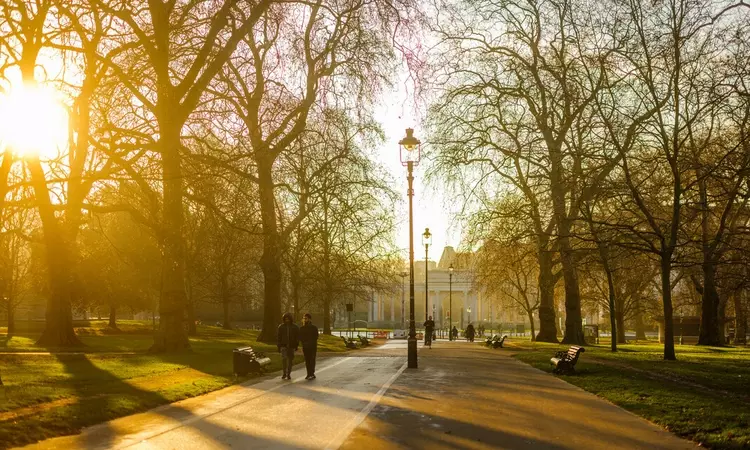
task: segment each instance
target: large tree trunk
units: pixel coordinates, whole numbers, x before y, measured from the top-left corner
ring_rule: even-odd
[[[720,304],[719,297],[715,282],[715,265],[708,261],[704,261],[702,266],[703,272],[703,287],[701,307],[701,321],[699,334],[698,345],[704,345],[715,346],[724,345],[724,341],[722,329],[723,325],[720,320],[719,314]]]
[[[742,293],[738,292],[733,296],[735,313],[735,337],[734,344],[744,343],[746,341],[747,329],[747,319],[742,299]],[[9,335],[10,333],[10,327],[9,329]]]
[[[194,302],[192,298],[188,297],[186,306],[187,318],[188,323],[187,330],[189,336],[197,336],[197,330],[195,312]]]
[[[71,256],[66,238],[54,213],[46,183],[45,175],[38,157],[31,157],[28,163],[38,207],[43,230],[48,272],[49,290],[49,296],[47,300],[45,329],[37,342],[38,345],[52,347],[70,347],[83,345],[74,332],[72,321],[72,287]]]
[[[222,328],[228,330],[232,330],[232,328],[230,320],[230,304],[227,298],[225,297],[222,302],[223,308],[223,321]]]
[[[585,341],[583,330],[580,295],[577,274],[572,250],[567,235],[567,230],[559,242],[560,248],[563,277],[565,285],[565,308],[566,312],[565,331],[562,343],[569,344],[584,345]],[[569,222],[565,218],[562,222]]]
[[[674,341],[673,309],[672,300],[671,273],[671,253],[662,253],[660,262],[663,306],[664,318],[664,360],[676,360]]]
[[[555,318],[554,291],[555,281],[552,269],[552,253],[544,249],[540,249],[538,253],[539,268],[538,283],[540,294],[540,302],[539,311],[540,325],[539,332],[536,337],[536,341],[558,343]]]
[[[15,307],[13,298],[8,298],[7,301],[7,336],[11,336],[15,335],[16,328],[15,325]]]
[[[646,340],[645,327],[643,318],[642,299],[637,295],[633,300],[634,316],[636,340]]]
[[[535,326],[533,316],[533,311],[529,310],[530,311],[527,311],[528,318],[530,322],[531,338],[532,342],[536,341],[535,328]]]
[[[611,352],[617,352],[617,344],[620,343],[620,333],[624,333],[622,324],[619,320],[622,316],[621,311],[617,308],[615,295],[615,290],[612,272],[607,261],[604,264],[608,285],[608,299],[611,330]]]
[[[264,312],[262,328],[257,340],[266,343],[274,343],[276,339],[276,330],[281,321],[281,275],[280,238],[276,215],[274,188],[272,176],[272,163],[258,161],[258,180],[263,238],[263,252],[259,262],[264,278]]]
[[[160,126],[161,137],[160,142],[163,173],[163,225],[162,288],[159,307],[159,327],[150,351],[157,352],[168,352],[185,350],[190,348],[185,322],[186,293],[185,288],[183,225],[183,192],[180,150],[180,125],[165,121]]]
[[[109,306],[109,321],[108,326],[109,328],[114,330],[118,330],[117,323],[117,308],[115,305],[111,304]]]

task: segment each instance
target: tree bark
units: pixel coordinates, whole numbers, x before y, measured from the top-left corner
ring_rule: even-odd
[[[671,252],[663,252],[660,256],[662,294],[664,318],[664,360],[676,360],[674,341],[673,306],[672,301],[671,272]]]
[[[159,326],[151,352],[168,352],[185,350],[190,348],[185,325],[185,311],[186,301],[184,259],[184,242],[182,238],[183,224],[183,192],[180,150],[180,124],[165,119],[159,124],[161,135],[160,141],[163,175],[163,228],[162,287],[159,308]]]
[[[230,320],[230,304],[227,298],[225,297],[222,302],[223,306],[223,321],[222,328],[228,330],[232,330],[232,328]]]
[[[719,346],[724,344],[723,334],[721,331],[722,327],[719,316],[719,297],[715,281],[715,266],[709,261],[705,261],[702,265],[703,273],[703,289],[701,305],[701,321],[699,334],[698,345]]]
[[[15,307],[14,302],[12,297],[7,299],[7,336],[11,336],[15,335],[16,328],[15,325]]]
[[[735,337],[734,344],[745,343],[747,332],[747,318],[742,303],[742,293],[737,293],[733,296],[735,313]],[[9,335],[10,333],[10,327],[9,329]]]
[[[538,253],[539,267],[538,283],[540,294],[540,304],[539,308],[540,328],[536,340],[542,342],[558,343],[557,330],[555,319],[554,293],[555,281],[552,269],[552,257],[551,253],[545,249],[539,249]]]
[[[32,182],[42,224],[48,269],[49,295],[47,300],[45,329],[37,342],[39,346],[56,347],[75,347],[83,345],[74,332],[72,321],[72,280],[73,276],[70,266],[71,256],[66,238],[55,215],[49,196],[45,175],[38,157],[31,157],[28,163],[31,174]]]
[[[528,318],[530,322],[531,337],[531,341],[534,342],[536,341],[535,328],[535,326],[533,318],[533,311],[529,310],[530,311],[527,311]]]
[[[109,328],[114,330],[118,330],[117,323],[116,315],[117,311],[117,307],[115,305],[111,304],[110,303],[109,310],[109,321],[108,326]]]
[[[276,338],[275,331],[281,321],[281,273],[280,238],[276,216],[274,187],[272,175],[272,162],[267,162],[260,160],[258,164],[258,181],[263,239],[263,252],[259,262],[264,278],[264,311],[262,329],[258,337],[258,341],[266,343],[274,343]]]
[[[622,324],[618,321],[622,316],[617,314],[619,311],[616,307],[615,289],[613,279],[612,272],[607,262],[604,262],[604,266],[607,278],[608,288],[608,299],[611,328],[611,352],[617,352],[617,344],[620,343],[620,334],[622,331]]]
[[[641,304],[640,298],[636,298],[634,306],[635,308],[634,318],[635,324],[636,340],[646,340],[645,330],[645,326],[643,320],[643,312],[641,308]]]

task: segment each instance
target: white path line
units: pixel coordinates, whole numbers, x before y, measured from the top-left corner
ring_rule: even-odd
[[[326,445],[325,450],[337,450],[354,430],[361,424],[371,411],[379,402],[385,393],[406,368],[408,364],[407,360],[401,367],[379,390],[365,407]]]
[[[129,442],[113,448],[122,449],[132,447],[175,430],[182,427],[190,425],[194,423],[223,412],[277,390],[290,385],[304,380],[303,376],[291,381],[291,383],[283,383],[262,391],[256,395],[244,398],[229,405],[205,414],[192,416],[167,429],[144,438],[136,442]],[[334,363],[330,364],[318,369],[316,373],[320,373],[352,359],[352,357],[345,357]],[[171,405],[165,405],[151,412],[155,412],[159,409],[168,409]],[[261,383],[254,383],[246,387],[252,387],[256,384]]]

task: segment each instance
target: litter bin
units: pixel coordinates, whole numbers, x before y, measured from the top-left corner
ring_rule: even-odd
[[[233,351],[233,370],[236,375],[244,376],[251,372],[260,373],[264,367],[270,363],[270,359],[261,352],[256,352],[250,347],[246,347],[242,348],[235,348]]]

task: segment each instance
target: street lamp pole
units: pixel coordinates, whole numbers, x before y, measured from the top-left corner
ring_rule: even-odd
[[[405,311],[405,278],[409,273],[406,271],[402,271],[400,275],[402,278],[402,291],[401,314],[401,327],[402,331],[404,329]]]
[[[413,134],[413,129],[406,129],[406,137],[399,141],[401,162],[406,164],[407,171],[409,206],[409,262],[410,284],[409,292],[410,298],[410,318],[408,344],[408,362],[407,367],[414,369],[418,368],[417,345],[415,322],[414,257],[413,222],[413,169],[415,162],[418,163],[421,155],[420,141]],[[407,153],[406,161],[404,158],[404,149]],[[416,155],[413,153],[416,149]]]
[[[425,314],[424,319],[427,320],[428,316],[429,297],[428,282],[428,248],[431,242],[431,238],[432,236],[428,228],[426,228],[422,236],[423,238],[423,244],[425,247]]]
[[[468,317],[468,321],[467,325],[471,323],[471,319],[470,321],[471,315],[471,307],[468,307],[467,309]]]
[[[452,279],[454,268],[452,262],[449,267],[449,324],[448,328],[449,336],[449,340],[452,341],[453,340],[452,329]]]

